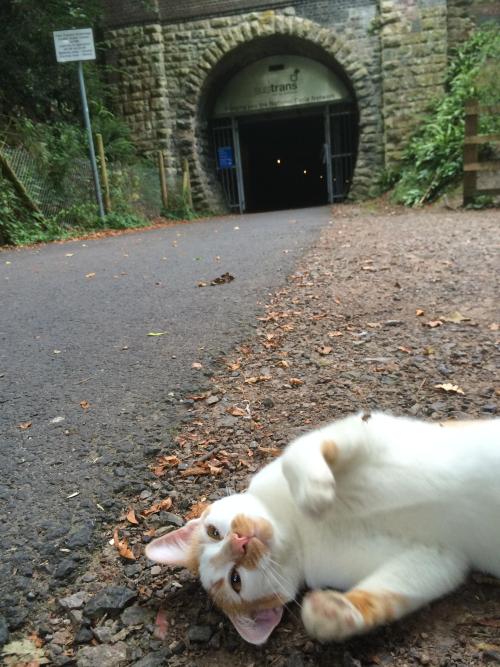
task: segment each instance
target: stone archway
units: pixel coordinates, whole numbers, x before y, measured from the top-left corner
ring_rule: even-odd
[[[203,54],[185,79],[183,100],[179,107],[177,125],[177,140],[181,153],[189,161],[192,179],[193,197],[198,205],[211,208],[220,206],[217,187],[208,167],[207,142],[207,115],[213,93],[219,82],[235,72],[248,55],[248,51],[256,47],[273,44],[274,40],[283,40],[293,49],[307,53],[313,52],[317,58],[342,72],[353,93],[359,111],[359,144],[357,162],[351,192],[352,196],[363,196],[373,184],[373,174],[380,170],[383,162],[380,115],[373,86],[366,69],[342,40],[330,29],[325,29],[312,21],[294,16],[287,16],[266,12],[235,28],[223,30],[218,38]]]

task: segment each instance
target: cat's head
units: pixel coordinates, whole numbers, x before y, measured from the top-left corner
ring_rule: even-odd
[[[241,636],[247,641],[254,644],[263,644],[281,619],[284,604],[293,597],[294,591],[286,590],[278,575],[274,574],[275,566],[273,555],[279,547],[280,540],[277,528],[266,510],[256,498],[248,494],[237,494],[217,501],[206,509],[200,518],[189,521],[186,525],[151,542],[146,548],[146,555],[151,560],[173,566],[184,566],[199,577],[202,584],[217,605],[226,613]]]

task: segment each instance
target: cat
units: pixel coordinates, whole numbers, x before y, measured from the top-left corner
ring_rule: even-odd
[[[263,644],[281,620],[284,606],[295,598],[302,586],[313,589],[302,598],[301,615],[307,634],[320,641],[341,641],[399,618],[458,587],[472,568],[500,577],[500,419],[433,423],[380,413],[352,415],[301,436],[254,476],[247,491],[217,500],[204,511],[201,517],[151,542],[146,548],[147,557],[156,562],[185,567],[200,577],[202,585],[247,642]]]

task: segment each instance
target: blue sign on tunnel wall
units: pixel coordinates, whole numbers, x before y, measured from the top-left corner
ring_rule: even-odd
[[[217,154],[218,158],[219,168],[223,169],[226,168],[232,168],[234,165],[234,157],[233,148],[230,146],[217,147]]]

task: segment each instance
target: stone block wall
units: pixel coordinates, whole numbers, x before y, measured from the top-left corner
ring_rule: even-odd
[[[165,57],[162,26],[153,23],[139,26],[132,26],[122,29],[109,30],[106,37],[111,46],[108,62],[112,67],[116,109],[118,114],[126,121],[136,145],[141,152],[146,153],[158,150],[168,150],[170,129],[169,124],[170,115],[165,73]]]
[[[162,149],[166,157],[167,172],[171,181],[177,177],[184,157],[190,162],[195,202],[213,207],[219,203],[210,162],[208,121],[211,99],[227,79],[249,61],[272,54],[272,42],[301,54],[319,59],[343,73],[353,89],[360,115],[360,144],[353,186],[354,195],[365,196],[384,167],[396,166],[411,132],[418,126],[431,100],[442,94],[449,49],[464,40],[471,31],[477,6],[484,6],[487,0],[291,0],[287,3],[269,0],[264,10],[262,0],[240,2],[207,0],[177,4],[173,13],[167,0],[155,0],[141,23],[133,12],[133,25],[120,23],[115,11],[115,26],[110,25],[106,32],[111,57],[117,71],[116,82],[117,108],[129,125],[139,149],[147,153]],[[197,4],[203,9],[198,18],[193,18]],[[117,10],[117,0],[107,0]]]
[[[385,163],[388,168],[395,166],[401,157],[408,138],[421,121],[430,102],[442,94],[446,75],[447,55],[447,5],[445,0],[380,0],[380,34],[382,57],[382,82],[383,96],[382,111],[384,126]]]

